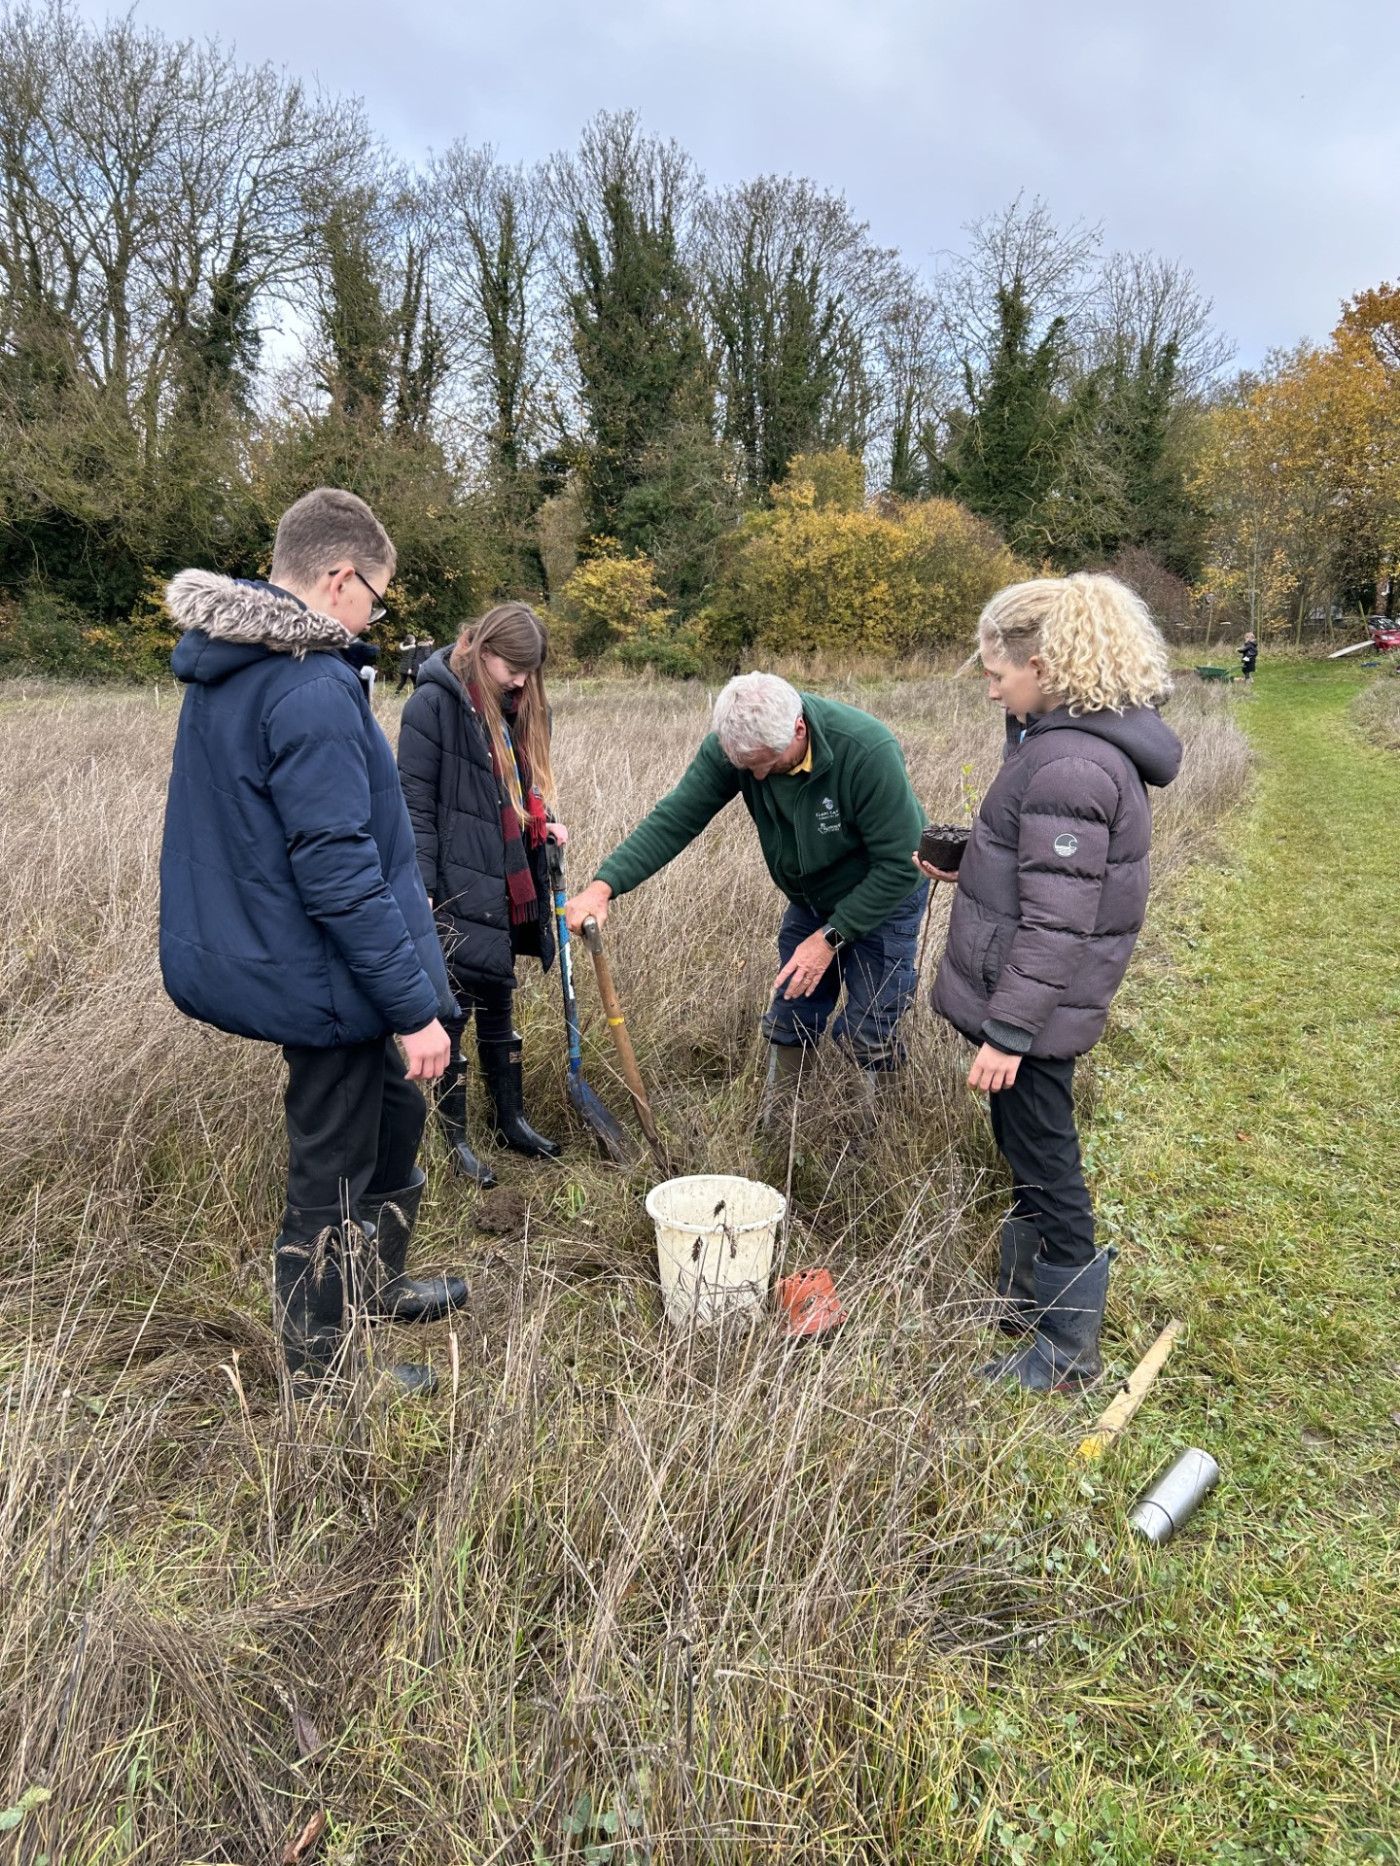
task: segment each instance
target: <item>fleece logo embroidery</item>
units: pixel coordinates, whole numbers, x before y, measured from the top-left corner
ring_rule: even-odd
[[[822,834],[840,832],[841,826],[837,802],[832,798],[827,796],[822,799],[817,813],[816,824],[818,832]]]
[[[1067,858],[1073,856],[1077,851],[1079,845],[1077,836],[1069,833],[1058,835],[1053,844],[1054,852],[1059,856]]]

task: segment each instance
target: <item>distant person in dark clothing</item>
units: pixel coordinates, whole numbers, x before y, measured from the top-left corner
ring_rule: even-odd
[[[168,796],[161,864],[160,956],[165,989],[184,1013],[230,1033],[280,1045],[287,1064],[288,1183],[275,1253],[276,1311],[294,1391],[313,1390],[334,1370],[351,1310],[371,1320],[435,1321],[467,1301],[466,1283],[457,1275],[411,1280],[403,1268],[426,1178],[415,1163],[427,1109],[415,1082],[438,1078],[451,1054],[446,1024],[456,1011],[393,757],[350,660],[359,636],[382,612],[382,594],[395,569],[395,548],[367,504],[347,491],[321,488],[298,500],[279,521],[268,583],[186,569],[168,586],[167,607],[183,633],[172,660],[185,685]],[[398,1383],[413,1390],[433,1384],[427,1367],[394,1368]]]
[[[377,665],[381,652],[378,645],[357,639],[346,652],[346,659],[355,670],[364,686],[372,708],[377,672]]]
[[[923,871],[956,887],[944,953],[934,988],[934,1008],[978,1048],[967,1082],[988,1095],[993,1138],[1011,1170],[1014,1204],[1002,1228],[999,1294],[1005,1299],[999,1325],[1026,1341],[983,1371],[1039,1391],[1084,1385],[1101,1373],[1100,1336],[1112,1251],[1099,1247],[1074,1121],[1074,1060],[1097,1043],[1142,925],[1148,892],[1151,810],[1146,786],[1167,786],[1180,768],[1181,744],[1154,704],[1170,690],[1168,652],[1141,599],[1113,577],[1083,573],[1013,585],[993,598],[979,618],[980,653],[991,699],[1006,712],[1007,738],[1002,768],[982,803],[958,872]]]
[[[416,687],[428,662],[434,653],[435,645],[432,639],[427,636],[418,639],[413,656],[411,668],[412,684]]]
[[[396,676],[397,682],[394,691],[396,697],[402,693],[404,689],[413,687],[417,662],[417,640],[410,634],[397,644]]]
[[[1243,679],[1247,682],[1252,682],[1258,658],[1258,642],[1253,630],[1247,632],[1239,651]]]

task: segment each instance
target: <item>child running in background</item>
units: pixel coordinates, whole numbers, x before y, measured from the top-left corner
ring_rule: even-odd
[[[1015,584],[995,595],[979,618],[979,648],[990,699],[1007,713],[1005,762],[981,805],[959,873],[941,873],[914,859],[928,876],[958,886],[933,996],[935,1009],[978,1047],[968,1082],[988,1094],[993,1135],[1011,1171],[1014,1203],[1001,1232],[999,1327],[1025,1340],[983,1371],[1036,1390],[1068,1390],[1088,1383],[1101,1373],[1100,1336],[1112,1250],[1097,1248],[1092,1206],[1082,1167],[1073,1103],[1074,1060],[1097,1043],[1142,925],[1148,892],[1151,811],[1146,787],[1170,784],[1180,766],[1181,744],[1155,708],[1170,689],[1167,650],[1141,598],[1109,575],[1081,574]]]

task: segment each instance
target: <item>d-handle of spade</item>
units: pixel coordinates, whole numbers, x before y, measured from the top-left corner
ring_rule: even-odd
[[[603,949],[601,931],[595,918],[590,915],[582,924],[581,935],[591,955],[607,1020],[624,1078],[635,1105],[639,1122],[648,1141],[658,1158],[664,1158],[664,1150],[641,1078],[620,1001],[613,981],[609,962]]]

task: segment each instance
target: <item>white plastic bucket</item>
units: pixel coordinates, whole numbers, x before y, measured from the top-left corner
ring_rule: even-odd
[[[785,1197],[769,1185],[738,1176],[696,1175],[665,1181],[650,1192],[644,1204],[656,1230],[659,1271],[667,1318],[677,1326],[693,1321],[708,1325],[735,1314],[758,1314],[764,1306],[771,1273],[775,1236],[786,1209]]]

